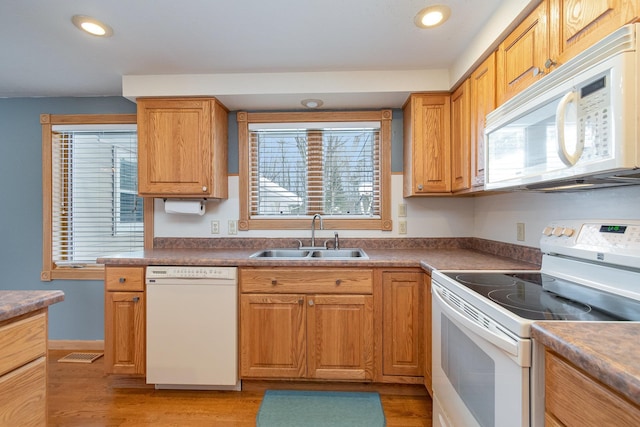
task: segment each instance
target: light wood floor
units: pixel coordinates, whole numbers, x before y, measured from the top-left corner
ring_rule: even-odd
[[[48,426],[80,426],[85,427],[130,426],[253,426],[265,388],[301,388],[299,383],[256,382],[244,383],[242,392],[156,390],[139,379],[103,375],[103,357],[90,364],[78,363],[57,363],[58,359],[66,355],[71,351],[50,350],[48,369]],[[431,426],[432,401],[421,386],[382,386],[374,389],[380,393],[388,427]],[[375,391],[367,385],[344,385],[338,389],[346,390]],[[305,389],[320,388],[318,384],[302,384]]]

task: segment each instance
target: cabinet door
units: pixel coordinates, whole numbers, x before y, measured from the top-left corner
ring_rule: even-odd
[[[495,68],[496,54],[494,52],[480,65],[474,70],[470,77],[471,129],[471,180],[472,186],[481,189],[484,185],[484,170],[485,166],[484,153],[484,134],[486,118],[487,114],[496,108],[496,72]]]
[[[423,273],[413,272],[384,272],[383,280],[383,375],[422,376],[424,360],[423,353]]]
[[[0,377],[0,426],[46,426],[47,420],[47,361],[45,357],[41,357],[7,374]]]
[[[453,192],[470,189],[470,173],[471,169],[470,154],[470,107],[469,103],[470,93],[470,84],[469,79],[466,79],[451,97],[451,184]]]
[[[361,295],[316,295],[307,297],[307,331],[308,377],[318,379],[349,380],[371,380],[373,376],[373,297]]]
[[[412,94],[404,110],[405,152],[405,174],[404,193],[405,197],[430,193],[449,193],[451,188],[450,122],[450,95],[432,94]]]
[[[522,90],[541,78],[546,71],[545,64],[549,57],[548,10],[548,1],[544,0],[512,33],[511,32],[499,46],[497,54],[498,98],[498,105],[503,103]]]
[[[432,382],[432,321],[431,314],[432,312],[431,277],[427,275],[424,275],[423,308],[424,320],[423,327],[424,365],[424,384],[431,396],[433,397]]]
[[[637,0],[551,0],[550,11],[550,24],[551,58],[558,64],[564,63],[588,47],[625,24],[631,22],[639,13]]]
[[[159,99],[138,99],[138,174],[139,178],[138,191],[141,196],[182,196],[227,198],[227,133],[226,110],[213,99]]]
[[[145,375],[145,370],[145,301],[144,292],[105,292],[105,369],[107,373]]]
[[[304,295],[296,295],[242,294],[241,299],[241,377],[270,378],[303,378],[306,374],[305,316]]]

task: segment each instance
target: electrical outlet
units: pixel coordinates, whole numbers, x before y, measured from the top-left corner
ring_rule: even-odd
[[[220,232],[220,227],[219,220],[212,220],[211,223],[211,234],[219,234]]]
[[[407,205],[403,203],[402,203],[398,205],[398,217],[406,217],[407,215]]]
[[[517,223],[517,240],[520,241],[524,241],[525,239],[525,224],[523,223]]]
[[[229,220],[228,223],[228,234],[231,235],[236,235],[237,233],[237,221],[235,220]]]
[[[403,221],[399,221],[398,226],[399,224],[398,234],[407,234],[407,221],[405,220],[401,220]]]

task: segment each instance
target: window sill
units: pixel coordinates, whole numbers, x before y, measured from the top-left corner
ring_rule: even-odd
[[[95,266],[76,268],[58,268],[48,271],[41,271],[41,281],[64,280],[104,280],[104,266],[100,265],[99,266]]]
[[[245,231],[250,230],[276,230],[295,229],[306,230],[310,228],[311,224],[311,219],[302,218],[298,219],[289,219],[251,219],[244,221],[239,221],[238,226],[239,230]],[[392,231],[392,221],[378,218],[370,219],[335,219],[324,217],[323,224],[324,229],[333,230],[373,230]]]

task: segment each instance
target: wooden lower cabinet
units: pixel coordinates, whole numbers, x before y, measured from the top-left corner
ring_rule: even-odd
[[[104,345],[105,373],[111,374],[145,375],[146,360],[146,307],[144,287],[144,267],[107,267],[105,269],[105,341]]]
[[[0,323],[0,426],[43,426],[47,424],[47,314],[43,310],[34,314]]]
[[[423,373],[424,379],[424,384],[430,395],[433,397],[432,380],[432,325],[431,308],[432,304],[431,285],[431,276],[426,274],[424,276],[423,307],[424,312],[423,333],[424,359],[424,369]]]
[[[395,376],[415,377],[418,383],[423,383],[424,365],[424,347],[423,343],[424,313],[423,293],[424,289],[424,274],[420,271],[384,271],[382,275],[382,358],[382,373],[384,377]]]
[[[305,295],[242,294],[240,299],[241,307],[241,377],[271,378],[303,378],[306,373]]]
[[[368,269],[333,269],[247,268],[240,270],[241,306],[240,313],[240,372],[242,378],[308,379],[369,381],[373,379],[374,365],[374,335],[372,283],[372,271]],[[291,289],[297,289],[298,293],[291,293]]]
[[[242,294],[241,299],[241,376],[252,378],[298,378],[340,380],[371,380],[373,375],[373,299],[371,295],[288,295]]]
[[[640,408],[550,350],[545,350],[545,425],[549,426],[586,427],[615,426],[637,426],[640,419]]]

